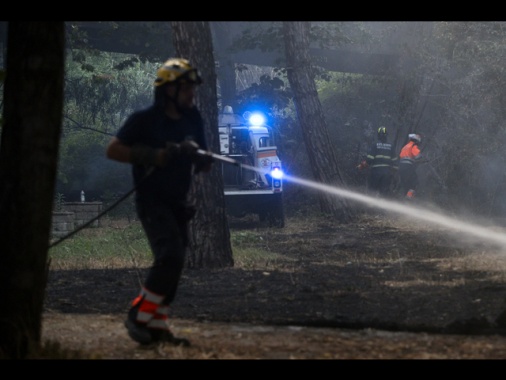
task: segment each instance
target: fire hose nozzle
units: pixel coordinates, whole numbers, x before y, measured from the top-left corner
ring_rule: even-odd
[[[236,160],[232,159],[231,158],[216,154],[212,152],[203,150],[202,149],[198,149],[197,152],[197,154],[210,156],[214,158],[215,159],[229,163],[236,166],[240,166],[242,164]]]

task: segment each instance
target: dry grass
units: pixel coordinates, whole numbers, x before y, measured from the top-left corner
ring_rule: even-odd
[[[150,249],[139,222],[135,221],[128,223],[124,221],[118,221],[95,228],[87,228],[80,231],[76,234],[53,247],[49,250],[50,269],[104,269],[130,267],[141,267],[150,266],[152,259]]]
[[[448,234],[443,229],[424,223],[419,226],[409,226],[400,218],[369,217],[351,225],[340,225],[322,216],[313,216],[305,218],[288,218],[285,229],[270,228],[249,222],[231,227],[231,237],[237,274],[227,270],[226,283],[221,285],[228,299],[227,305],[220,304],[214,311],[213,296],[206,305],[206,297],[186,301],[198,304],[212,322],[213,315],[231,305],[230,315],[245,306],[263,315],[277,302],[286,308],[304,298],[303,310],[323,311],[330,305],[339,304],[344,307],[338,311],[351,318],[370,312],[387,313],[383,319],[396,318],[395,307],[391,303],[390,293],[400,299],[400,325],[425,313],[426,323],[448,323],[456,316],[465,323],[468,316],[482,316],[476,311],[495,318],[498,314],[506,270],[506,257],[501,250],[482,243],[471,245]],[[47,344],[49,355],[65,355],[69,358],[82,352],[83,358],[128,359],[286,359],[311,358],[322,359],[365,358],[369,359],[406,358],[505,358],[504,337],[455,337],[442,335],[377,333],[301,328],[297,331],[269,326],[241,326],[231,323],[224,324],[202,321],[173,320],[174,331],[187,337],[196,345],[187,349],[165,346],[147,350],[140,348],[128,338],[122,326],[122,315],[102,314],[87,315],[47,313],[45,323],[46,337],[56,339],[75,351],[61,353],[57,344]],[[132,261],[150,263],[150,254],[142,233],[134,223],[88,230],[78,239],[71,239],[65,249],[54,253],[55,264],[62,268],[131,265]],[[242,286],[248,269],[270,278],[281,278],[289,273],[290,282],[287,289],[275,287],[271,295],[265,285],[272,282],[257,279],[257,286]],[[190,295],[205,293],[205,278],[191,276],[185,284]],[[117,252],[128,252],[116,261],[108,251]],[[211,285],[215,294],[219,285],[215,276]],[[103,251],[90,249],[93,244],[99,244]],[[432,311],[441,311],[435,319]],[[306,276],[310,269],[315,277]],[[238,295],[228,291],[232,286]],[[307,298],[308,291],[315,296]],[[376,308],[382,301],[384,307]],[[272,281],[276,287],[281,283]]]

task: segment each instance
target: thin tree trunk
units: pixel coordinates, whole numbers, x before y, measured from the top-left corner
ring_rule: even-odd
[[[187,259],[187,266],[191,268],[211,268],[233,266],[232,250],[230,240],[230,234],[225,206],[223,179],[218,165],[214,165],[211,172],[196,176],[190,197],[197,203],[197,214],[190,224],[190,248]],[[206,124],[206,136],[209,147],[213,152],[219,152],[218,118],[215,63],[212,46],[212,38],[209,22],[192,21],[182,22],[173,21],[171,24],[173,36],[173,42],[177,53],[180,57],[188,59],[199,71],[203,79],[203,83],[197,91],[197,103]]]
[[[65,43],[63,22],[8,22],[8,35],[6,77],[4,94],[5,104],[0,156],[0,296],[2,303],[0,310],[0,357],[23,358],[29,354],[30,350],[41,342],[41,321],[47,276],[47,262],[59,143],[62,119],[64,78]]]
[[[289,22],[283,22],[283,29],[287,67],[287,74],[290,85],[294,93],[294,98],[297,114],[315,181],[329,185],[335,185],[339,187],[345,187],[342,179],[335,154],[335,147],[331,145],[321,104],[319,100],[309,55],[309,36],[310,22]],[[322,212],[336,217],[342,222],[349,222],[353,215],[346,201],[333,195],[320,191],[319,196],[320,207]]]

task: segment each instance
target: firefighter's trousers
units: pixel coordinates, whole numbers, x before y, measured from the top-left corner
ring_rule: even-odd
[[[153,264],[150,268],[146,279],[144,285],[150,291],[163,296],[162,304],[168,305],[174,300],[184,263],[185,257],[185,252],[188,241],[188,220],[183,209],[159,204],[149,203],[136,204],[138,215],[150,245],[154,259]]]

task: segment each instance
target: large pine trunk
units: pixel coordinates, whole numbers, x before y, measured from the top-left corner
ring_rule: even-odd
[[[0,309],[0,357],[23,358],[40,343],[42,314],[47,276],[47,257],[49,244],[53,198],[57,168],[58,150],[62,119],[65,45],[63,22],[8,22],[7,62],[4,95],[4,115],[0,155],[0,248],[0,298],[2,302]]]
[[[310,22],[289,22],[283,22],[283,30],[288,80],[293,91],[297,115],[303,135],[309,160],[313,171],[314,180],[323,184],[343,187],[344,185],[333,147],[330,141],[322,107],[319,100],[311,64],[309,52],[309,36]],[[323,192],[319,192],[319,199],[321,211],[337,218],[342,222],[351,221],[352,213],[345,199],[338,198],[334,195]]]
[[[217,163],[210,173],[196,175],[190,196],[197,206],[197,212],[190,224],[190,247],[187,258],[187,266],[191,268],[215,268],[231,266],[234,264],[230,239],[230,234],[226,212],[223,179]],[[197,67],[203,79],[203,83],[197,91],[197,104],[205,121],[206,129],[206,137],[210,149],[214,152],[220,152],[219,140],[215,62],[213,53],[211,32],[209,22],[188,21],[186,22],[171,22],[174,46],[178,55],[183,58],[189,59],[193,66]]]

